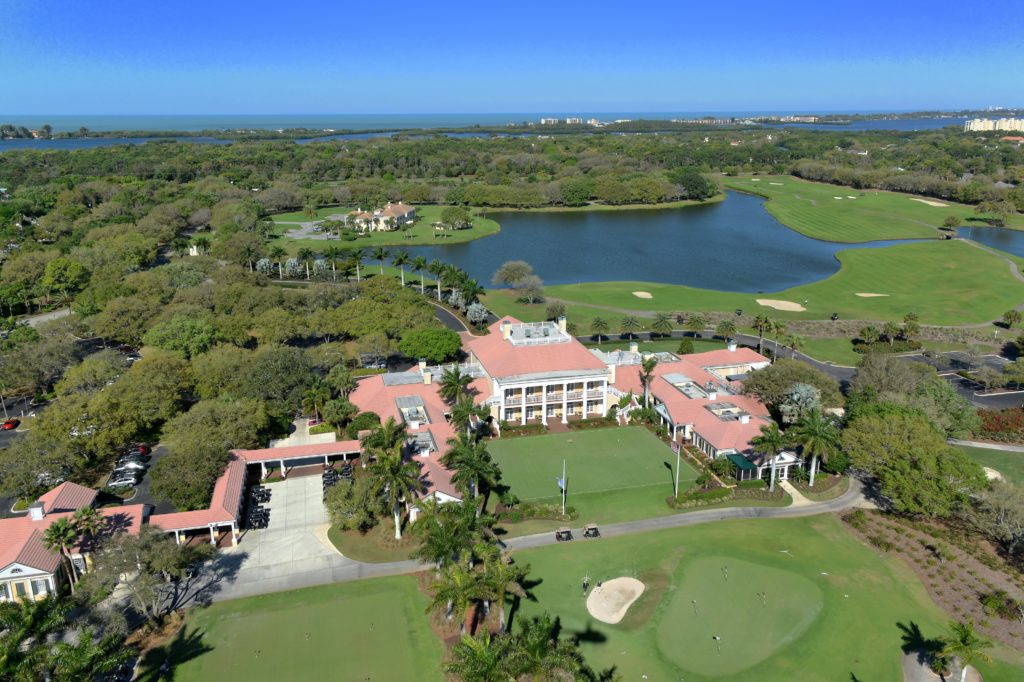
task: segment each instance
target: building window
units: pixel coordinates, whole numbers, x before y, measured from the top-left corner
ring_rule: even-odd
[[[26,588],[24,582],[16,582],[14,584],[15,588],[15,592],[18,598],[24,598],[26,595]]]
[[[31,581],[32,591],[35,596],[44,596],[49,593],[47,580],[43,579],[36,579]]]
[[[8,601],[11,599],[11,595],[10,588],[8,583],[0,583],[0,601]]]

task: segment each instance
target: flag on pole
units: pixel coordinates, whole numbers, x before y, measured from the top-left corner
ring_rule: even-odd
[[[564,490],[565,486],[565,484],[564,479],[560,477],[556,477],[556,480],[560,490]]]

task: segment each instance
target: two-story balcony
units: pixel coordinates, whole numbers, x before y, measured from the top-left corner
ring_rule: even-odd
[[[605,394],[603,390],[599,389],[591,389],[586,392],[587,398],[592,399],[603,399]]]

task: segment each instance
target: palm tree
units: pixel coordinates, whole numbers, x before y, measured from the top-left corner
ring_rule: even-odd
[[[791,358],[795,358],[795,354],[805,345],[806,341],[802,336],[796,334],[788,335],[788,345],[791,350]]]
[[[440,302],[441,298],[442,276],[444,272],[446,265],[442,262],[436,259],[430,261],[426,269],[428,273],[435,277],[437,288],[437,297]]]
[[[404,266],[410,263],[411,259],[409,255],[406,251],[400,250],[393,253],[391,260],[392,260],[392,265],[400,268],[401,276],[401,284],[404,289],[405,283],[405,273]]]
[[[298,259],[304,262],[306,271],[306,279],[309,280],[310,276],[309,260],[313,258],[314,254],[313,250],[307,247],[303,247],[298,250],[297,255]]]
[[[470,491],[472,498],[476,501],[481,489],[492,489],[500,478],[500,470],[487,450],[486,442],[477,440],[461,432],[457,437],[447,440],[448,450],[440,460],[445,467],[453,471],[452,480],[459,487]],[[477,504],[477,514],[481,511]]]
[[[268,252],[268,257],[278,265],[279,279],[283,279],[282,259],[288,254],[280,245],[273,245]]]
[[[451,288],[455,288],[456,284],[466,275],[461,269],[454,265],[450,264],[446,264],[441,273],[439,278],[439,282],[448,284]]]
[[[556,679],[562,677],[570,677],[582,668],[582,659],[576,647],[571,642],[559,640],[557,624],[545,613],[522,624],[521,631],[517,639],[518,645],[510,657],[518,675],[530,675],[535,679]]]
[[[343,256],[344,250],[340,247],[335,245],[331,245],[324,249],[323,254],[326,260],[331,264],[332,270],[332,278],[335,282],[337,279],[337,261]]]
[[[210,246],[210,241],[207,237],[201,236],[193,239],[192,242],[196,247],[197,251],[200,253],[206,253]]]
[[[758,344],[758,352],[763,354],[763,340],[765,332],[772,328],[772,322],[770,318],[763,314],[759,314],[754,319],[753,325],[755,329],[757,329],[759,337]]]
[[[395,539],[401,539],[401,503],[414,493],[422,488],[419,466],[412,462],[404,460],[400,452],[392,454],[383,454],[377,457],[374,463],[370,468],[370,473],[375,479],[375,487],[377,494],[384,496],[386,503],[392,508],[395,527]]]
[[[463,296],[465,302],[467,306],[472,303],[478,300],[479,296],[483,295],[486,291],[484,287],[480,285],[476,279],[466,277],[461,280],[458,287]]]
[[[656,356],[652,355],[642,360],[641,367],[641,373],[640,377],[644,390],[644,404],[645,408],[650,407],[650,387],[653,380],[653,375],[655,368],[658,364],[658,360]]]
[[[620,325],[620,329],[623,335],[624,335],[631,339],[633,337],[633,333],[637,331],[641,328],[641,324],[638,318],[632,315],[628,315],[623,317]]]
[[[450,620],[452,616],[466,616],[460,630],[464,633],[472,629],[474,604],[486,593],[481,573],[469,568],[468,552],[463,554],[463,559],[448,565],[442,572],[432,587],[433,594],[431,602],[427,608],[427,612],[437,611],[444,607],[446,619]]]
[[[527,597],[523,582],[530,569],[529,565],[521,567],[513,563],[510,557],[500,555],[495,559],[487,560],[484,565],[484,579],[490,589],[490,594],[496,602],[499,610],[499,633],[505,633],[505,601],[509,594],[522,599]]]
[[[413,558],[435,564],[439,570],[451,564],[457,556],[466,551],[473,545],[473,540],[467,533],[467,526],[461,522],[454,510],[462,508],[462,505],[442,504],[432,498],[420,502],[420,513],[411,531],[421,542],[413,554]]]
[[[511,672],[509,652],[514,640],[509,637],[492,637],[487,633],[483,633],[478,637],[474,638],[464,634],[460,641],[451,647],[451,661],[443,665],[444,672],[456,676],[465,682],[514,682],[516,676]]]
[[[609,326],[607,321],[600,317],[595,317],[591,322],[591,330],[596,334],[598,343],[600,346],[603,334],[609,330]]]
[[[70,547],[74,546],[79,540],[79,534],[67,517],[55,520],[44,532],[42,538],[44,546],[51,551],[59,551],[62,556],[71,589],[73,594],[77,578],[77,573],[70,552]]]
[[[0,603],[0,630],[6,634],[0,640],[0,671],[10,675],[10,679],[32,681],[44,678],[45,669],[49,656],[48,635],[64,630],[67,626],[67,615],[74,603],[51,595],[41,600],[8,601]]]
[[[351,249],[350,256],[355,266],[356,272],[357,282],[361,281],[361,273],[360,269],[362,262],[366,257],[366,253],[364,249],[360,247]]]
[[[339,395],[346,399],[357,386],[357,382],[345,365],[342,363],[331,368],[325,379],[328,385]]]
[[[781,320],[776,320],[771,322],[771,330],[774,336],[774,350],[773,361],[779,357],[779,337],[787,332],[788,326]]]
[[[424,273],[428,266],[428,262],[424,256],[417,256],[412,259],[410,266],[413,272],[419,274],[421,278],[421,295],[425,295],[425,288]]]
[[[472,383],[473,379],[471,375],[462,373],[460,369],[457,365],[446,368],[442,374],[439,386],[439,395],[450,404],[455,402],[459,396],[466,394],[469,385]]]
[[[463,394],[458,397],[450,412],[450,420],[453,425],[462,430],[467,430],[474,416],[480,419],[485,419],[489,414],[489,409],[484,405],[475,405],[471,396]]]
[[[56,682],[90,680],[111,672],[120,665],[135,656],[137,652],[124,645],[122,636],[116,632],[111,632],[96,640],[92,627],[84,627],[78,632],[77,641],[73,644],[63,641],[57,643],[50,657],[54,663],[52,679]]]
[[[369,455],[380,456],[387,454],[401,454],[401,450],[407,439],[406,427],[405,423],[397,423],[393,417],[389,417],[384,423],[377,426],[369,433],[364,436],[361,442],[361,446]]]
[[[72,524],[76,531],[88,542],[89,546],[93,545],[96,539],[106,526],[106,521],[99,511],[92,507],[82,507],[75,512],[72,518]]]
[[[715,334],[724,338],[729,338],[735,335],[737,329],[735,323],[729,319],[723,319],[716,325]]]
[[[382,246],[377,246],[372,253],[372,258],[379,261],[380,265],[380,274],[383,275],[383,264],[388,258],[390,254],[389,250]]]
[[[803,454],[811,457],[809,480],[809,486],[813,487],[819,459],[825,463],[838,448],[840,436],[839,430],[831,420],[825,417],[819,409],[813,409],[790,430],[790,436],[793,442],[801,447]]]
[[[654,331],[666,337],[670,336],[673,330],[673,317],[668,313],[660,312],[656,314],[651,326]]]
[[[771,459],[771,474],[769,490],[773,492],[776,478],[776,461],[777,455],[785,448],[785,438],[783,434],[776,423],[773,422],[768,425],[762,426],[760,430],[761,435],[751,439],[750,443],[754,447],[754,451],[762,454]]]
[[[943,646],[942,653],[947,656],[955,656],[960,660],[961,666],[960,682],[965,682],[967,669],[975,660],[990,662],[991,658],[984,650],[994,647],[992,642],[979,637],[974,628],[973,622],[953,622],[949,624],[951,634],[943,639]]]
[[[688,317],[684,326],[687,330],[691,332],[695,339],[707,326],[707,321],[705,317],[698,313],[691,313]]]
[[[312,412],[318,422],[320,418],[320,412],[324,404],[331,399],[332,395],[330,387],[323,380],[318,380],[315,384],[305,391],[302,401],[302,409],[307,413]]]

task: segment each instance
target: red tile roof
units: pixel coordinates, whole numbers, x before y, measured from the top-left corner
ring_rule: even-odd
[[[469,350],[492,378],[503,378],[547,372],[590,370],[597,372],[606,369],[606,365],[573,337],[569,342],[518,346],[503,338],[501,330],[502,321],[520,325],[520,320],[507,316],[489,327],[490,334],[472,339],[468,344]]]
[[[90,507],[94,502],[98,493],[93,489],[70,482],[64,482],[46,493],[39,497],[39,501],[44,503],[45,513],[69,511],[75,511],[83,507]]]
[[[151,525],[157,526],[166,531],[192,529],[217,524],[225,525],[237,520],[247,473],[246,461],[233,454],[221,476],[216,480],[209,509],[154,515],[150,518]]]
[[[239,449],[230,451],[248,464],[269,461],[274,461],[330,455],[358,453],[360,449],[359,440],[348,440],[328,443],[320,443],[249,450]]]

